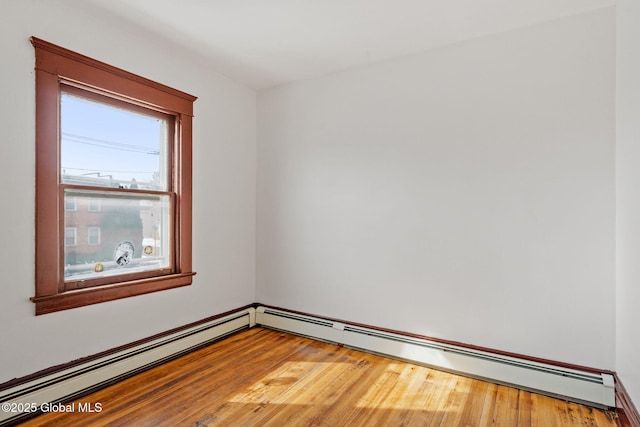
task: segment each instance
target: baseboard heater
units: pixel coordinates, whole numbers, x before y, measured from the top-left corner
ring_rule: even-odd
[[[286,311],[259,306],[256,310],[256,323],[263,326],[340,344],[352,348],[417,363],[438,369],[510,386],[601,408],[610,408],[615,407],[614,377],[606,373],[593,373],[546,364],[432,341],[333,321]]]
[[[69,401],[104,386],[167,361],[238,331],[255,325],[255,308],[247,308],[229,315],[172,334],[83,364],[47,375],[2,391],[0,393],[0,401],[4,404],[10,402],[17,410],[26,407],[38,407],[43,404]],[[31,414],[2,410],[0,414],[0,426],[12,424]]]

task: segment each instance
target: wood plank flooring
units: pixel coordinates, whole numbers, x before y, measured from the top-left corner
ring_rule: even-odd
[[[511,388],[441,372],[431,369],[263,328],[253,328],[87,396],[73,403],[73,413],[47,413],[27,421],[23,426],[185,426],[189,427],[224,426],[507,426],[565,427],[570,426],[616,426],[615,414]],[[79,412],[80,406],[90,404],[94,409],[99,402],[103,411],[95,413]]]

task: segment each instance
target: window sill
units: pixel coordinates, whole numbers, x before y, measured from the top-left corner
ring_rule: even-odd
[[[168,289],[191,285],[193,276],[197,273],[181,273],[164,276],[137,280],[110,285],[75,290],[58,293],[59,294],[30,298],[36,305],[36,315],[40,315],[103,302],[145,294]]]

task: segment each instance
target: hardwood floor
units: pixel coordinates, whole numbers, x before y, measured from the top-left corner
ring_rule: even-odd
[[[70,403],[73,413],[48,413],[27,421],[24,426],[83,426],[105,425],[128,426],[472,426],[559,426],[616,426],[615,414],[507,387],[445,373],[427,368],[263,328],[253,328]],[[80,412],[90,407],[94,410],[101,406],[101,412]]]

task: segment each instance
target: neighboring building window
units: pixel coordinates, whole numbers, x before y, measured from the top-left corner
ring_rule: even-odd
[[[64,202],[65,211],[76,211],[77,207],[76,202],[76,198],[74,197],[68,197],[67,199],[66,197]]]
[[[88,230],[88,244],[91,245],[99,245],[100,243],[101,228],[99,227],[89,227]]]
[[[101,206],[100,199],[96,198],[90,198],[89,201],[88,211],[91,212],[98,212],[101,210]]]
[[[36,294],[32,299],[36,304],[36,315],[192,284],[191,268],[191,128],[193,104],[195,97],[32,37],[36,56]],[[64,213],[56,209],[64,205]]]
[[[75,227],[65,227],[64,236],[64,245],[67,246],[76,246],[77,244],[77,228]]]

